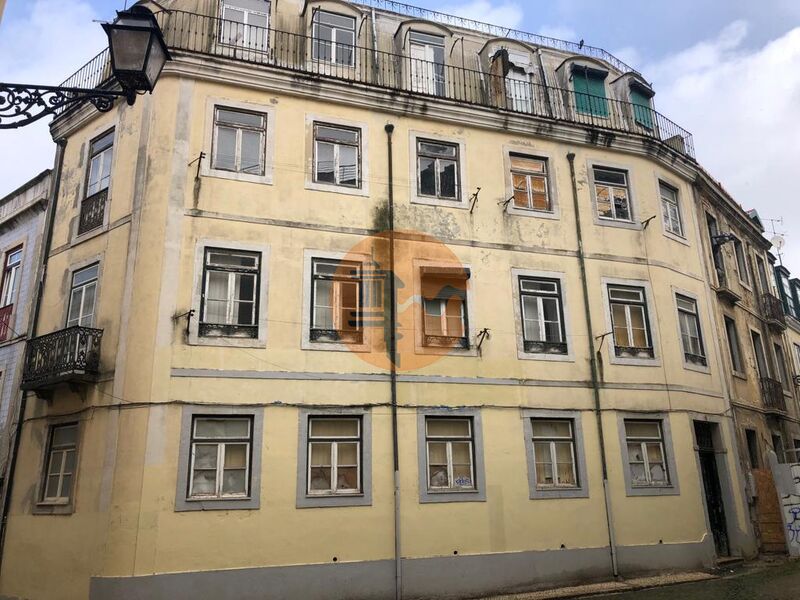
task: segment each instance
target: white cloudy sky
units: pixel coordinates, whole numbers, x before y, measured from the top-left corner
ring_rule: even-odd
[[[534,2],[519,0],[418,0],[416,4],[476,19],[603,47],[633,65],[654,83],[657,109],[693,133],[699,161],[723,184],[745,208],[756,208],[764,219],[784,219],[775,228],[786,235],[785,263],[800,276],[800,213],[795,196],[795,179],[800,163],[800,0],[705,0],[616,0],[612,3],[593,0],[555,0]],[[111,18],[125,0],[9,0],[0,28],[0,81],[56,84],[104,47],[104,33],[94,20]],[[0,131],[0,197],[53,163],[53,149],[45,123],[14,131]]]

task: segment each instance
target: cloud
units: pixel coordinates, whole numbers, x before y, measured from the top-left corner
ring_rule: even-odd
[[[800,71],[795,67],[800,61],[800,26],[760,47],[745,50],[744,45],[749,29],[747,21],[734,21],[710,38],[644,67],[641,71],[655,83],[657,110],[693,133],[699,161],[726,187],[745,209],[756,208],[762,218],[784,218],[782,230],[790,232],[784,254],[786,266],[800,276],[800,213],[797,209],[797,171],[800,164],[800,120],[796,117],[800,102]]]
[[[91,21],[98,17],[86,0],[36,0],[27,4],[26,10],[16,16],[6,15],[0,26],[0,81],[48,85],[57,85],[101,50],[107,42],[101,27]],[[17,130],[0,130],[0,193],[1,197],[17,188],[45,168],[52,167],[55,148],[47,127],[50,117],[45,117],[39,122]]]
[[[487,0],[473,0],[465,3],[445,5],[436,9],[444,13],[514,29],[520,26],[524,17],[523,9],[515,2],[494,3]]]

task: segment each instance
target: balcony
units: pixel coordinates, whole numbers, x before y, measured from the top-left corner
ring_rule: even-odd
[[[78,236],[103,226],[104,220],[105,207],[109,190],[105,189],[84,199],[81,205],[78,226]]]
[[[727,275],[724,269],[718,267],[716,268],[718,284],[716,290],[717,294],[720,298],[722,300],[733,306],[743,298],[730,287]]]
[[[0,308],[0,342],[6,341],[10,336],[13,333],[10,326],[14,305],[12,304]]]
[[[322,79],[383,89],[394,94],[403,93],[422,98],[429,97],[464,104],[484,107],[546,120],[575,124],[598,130],[629,133],[654,141],[693,160],[694,150],[691,134],[653,109],[628,102],[581,93],[553,86],[509,80],[502,75],[485,72],[478,64],[458,66],[425,61],[368,47],[343,45],[332,48],[330,43],[304,35],[238,23],[200,14],[172,10],[158,12],[156,16],[170,50],[177,59],[183,53],[211,56],[300,74],[310,81]],[[109,54],[105,50],[67,80],[72,85],[86,82],[106,84],[111,72],[104,66]],[[455,57],[447,59],[460,64]]]
[[[786,413],[786,407],[782,384],[778,381],[770,378],[761,377],[760,381],[760,385],[763,403],[767,412],[782,413]]]
[[[75,384],[89,383],[96,381],[99,371],[100,348],[103,330],[74,326],[32,339],[28,341],[21,386],[22,390],[47,391],[62,383]]]
[[[787,326],[783,304],[781,300],[769,293],[763,293],[760,298],[760,307],[762,316],[770,327],[775,331],[779,333],[785,330]]]

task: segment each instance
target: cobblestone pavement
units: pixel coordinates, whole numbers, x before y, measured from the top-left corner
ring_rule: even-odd
[[[790,561],[778,566],[760,567],[753,569],[745,569],[740,573],[717,579],[694,583],[689,583],[653,589],[598,596],[606,600],[800,600],[800,561]]]

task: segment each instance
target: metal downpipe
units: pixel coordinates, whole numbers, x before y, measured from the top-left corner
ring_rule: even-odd
[[[583,243],[580,211],[574,162],[575,156],[574,152],[568,152],[567,157],[569,163],[573,201],[575,214],[578,249],[578,254],[584,303],[585,317],[588,331],[587,342],[590,358],[592,384],[594,399],[594,407],[598,431],[603,480],[605,510],[607,522],[612,571],[615,578],[618,574],[617,552],[615,538],[612,509],[609,486],[604,433],[601,408],[600,388],[598,372],[597,357],[594,346],[594,331],[591,317],[589,292],[586,271],[586,264]]]

